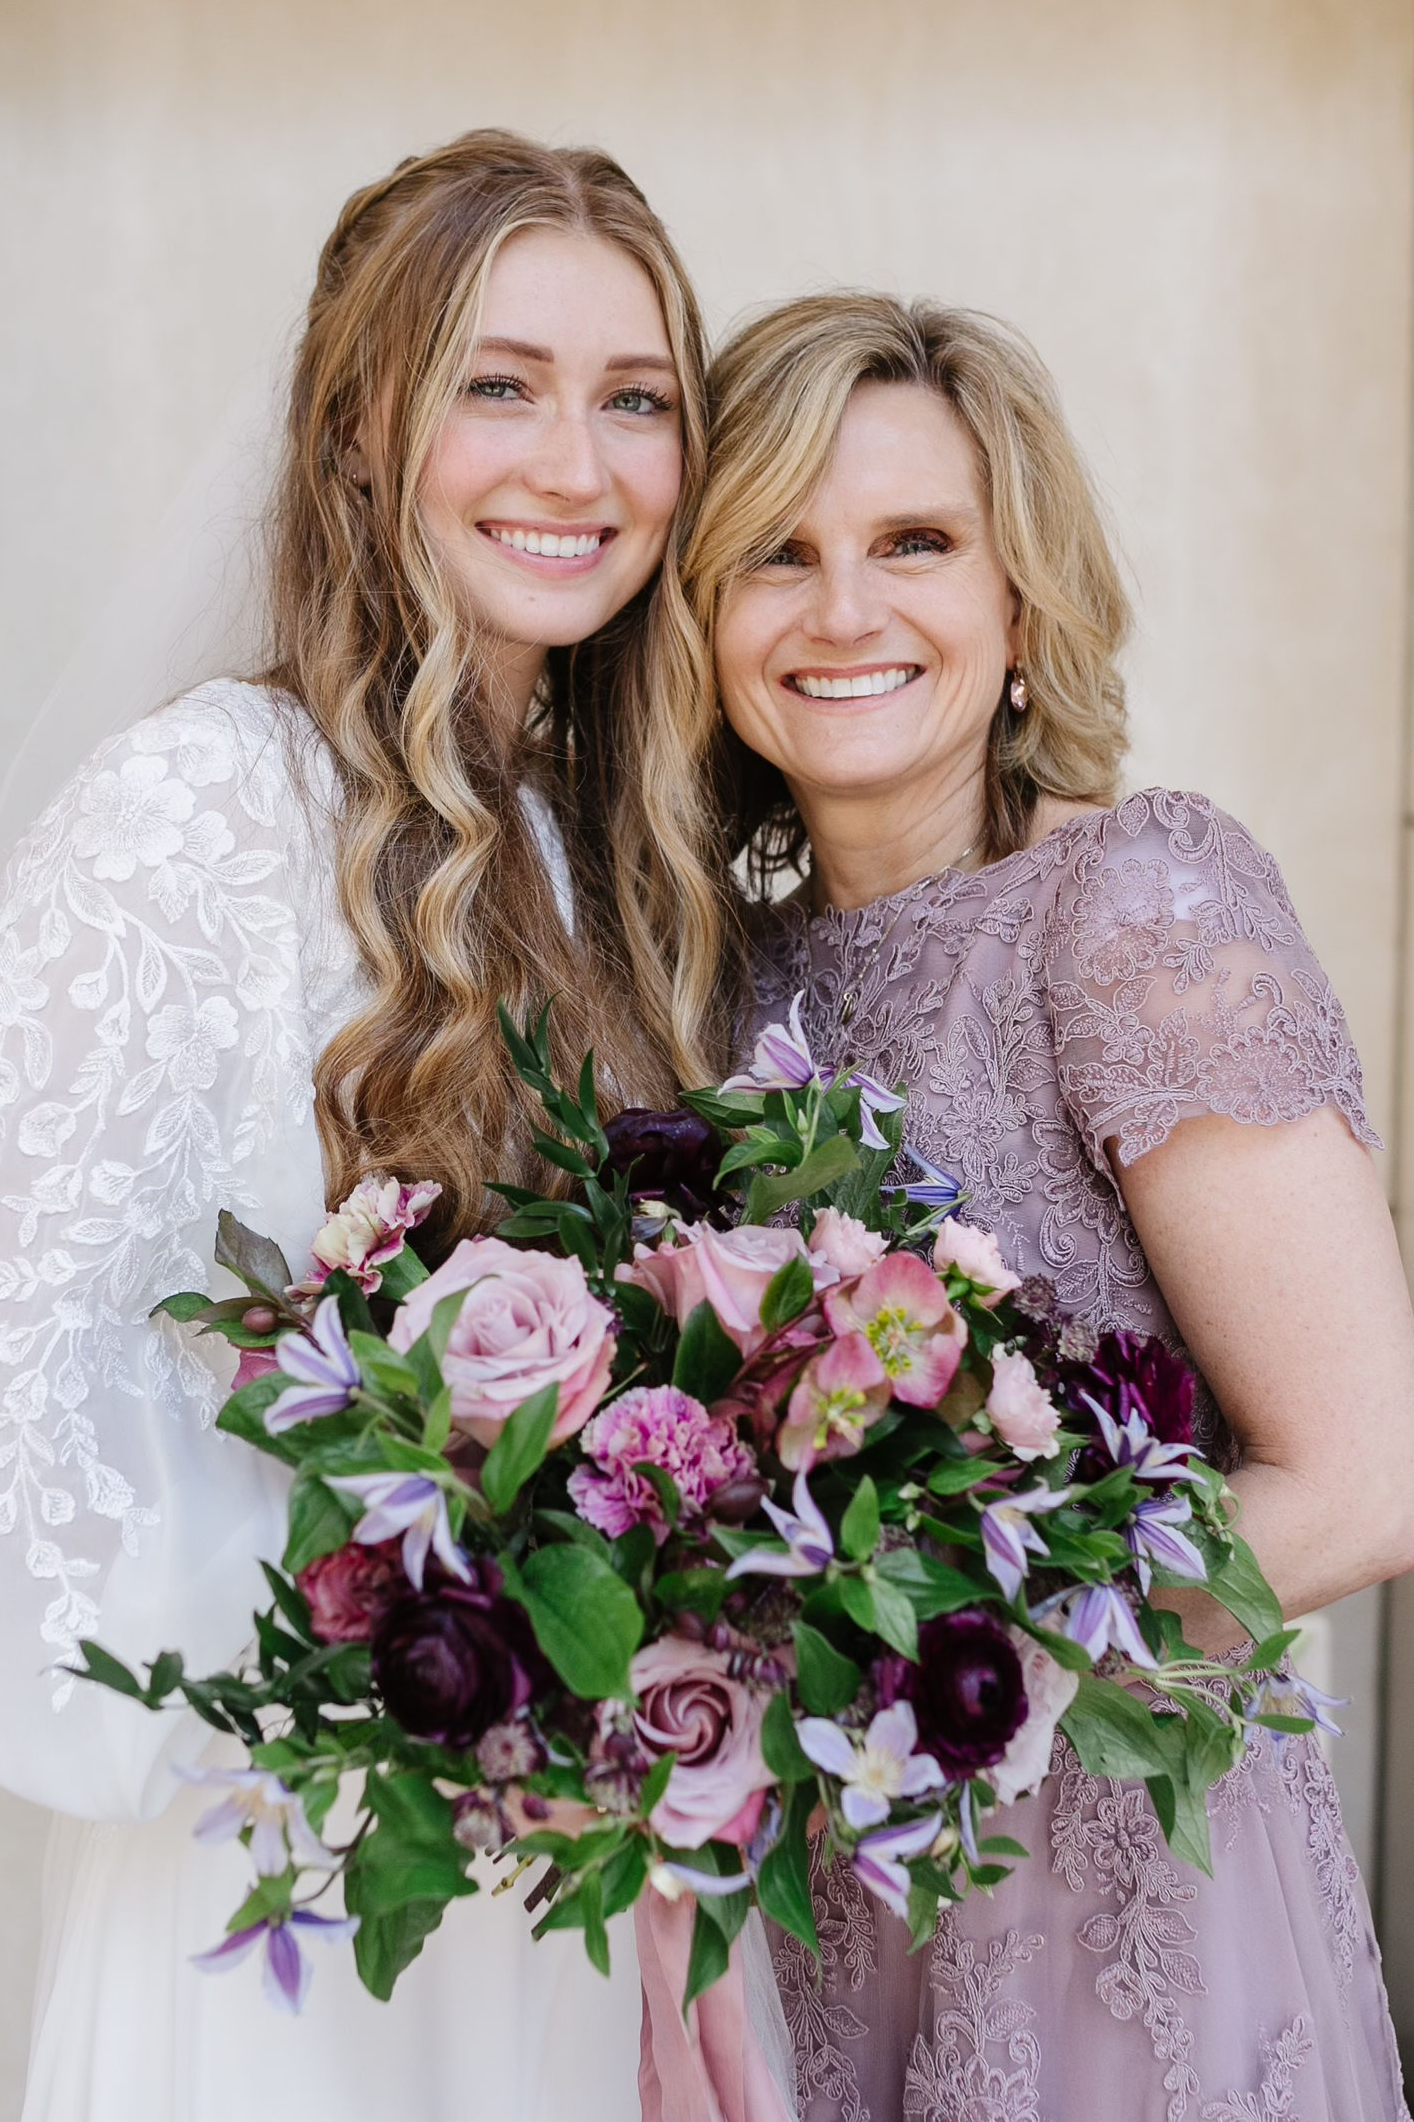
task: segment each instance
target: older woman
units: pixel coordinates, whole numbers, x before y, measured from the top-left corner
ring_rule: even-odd
[[[1414,1328],[1346,1023],[1268,855],[1207,797],[1155,788],[1117,801],[1125,718],[1115,660],[1128,612],[1088,482],[1036,357],[1009,331],[968,313],[849,294],[801,300],[747,328],[719,358],[710,482],[687,568],[712,643],[726,723],[727,830],[762,884],[809,851],[801,889],[760,911],[753,977],[757,1018],[777,1016],[798,991],[813,1051],[907,1086],[909,1148],[962,1176],[967,1220],[997,1230],[1011,1262],[1089,1329],[1157,1333],[1188,1351],[1201,1374],[1208,1443],[1232,1470],[1244,1530],[1289,1613],[1316,1608],[1414,1562]],[[1042,1794],[1019,1805],[1013,1830],[1033,1853],[995,1898],[978,1895],[945,1919],[930,1952],[909,1957],[906,1932],[841,1869],[817,1881],[824,1987],[792,1940],[780,1943],[776,1970],[796,2046],[802,2122],[1238,2122],[1380,2122],[1406,2113],[1367,1906],[1323,1758],[1310,1738],[1264,1739],[1216,1791],[1211,1879],[1170,1855],[1144,1788],[1088,1777],[1062,1748]],[[1220,1653],[1239,1631],[1211,1599],[1173,1594],[1190,1638]]]

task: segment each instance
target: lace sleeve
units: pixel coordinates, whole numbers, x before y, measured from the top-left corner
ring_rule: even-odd
[[[1329,1100],[1339,1108],[1358,1141],[1379,1146],[1365,1110],[1360,1066],[1342,1010],[1301,928],[1276,863],[1237,822],[1201,796],[1152,790],[1132,797],[1080,842],[1070,876],[1058,897],[1046,947],[1046,970],[1061,1089],[1098,1168],[1108,1169],[1104,1143],[1115,1138],[1124,1164],[1162,1143],[1182,1119],[1201,1114],[1224,1114],[1239,1122],[1269,1125],[1298,1117]]]
[[[192,1734],[72,1678],[64,1667],[79,1636],[93,1634],[134,1660],[179,1643],[195,1666],[228,1660],[244,1643],[260,1584],[254,1555],[274,1550],[280,1475],[209,1427],[235,1360],[220,1340],[197,1341],[147,1317],[156,1299],[180,1287],[214,1288],[211,1250],[218,1207],[280,1220],[307,1240],[321,1196],[312,1127],[295,873],[300,838],[271,704],[260,692],[226,686],[163,710],[101,750],[40,821],[12,865],[0,926],[0,1782],[43,1803],[97,1817],[155,1809],[171,1780],[154,1773],[165,1751],[191,1749]]]

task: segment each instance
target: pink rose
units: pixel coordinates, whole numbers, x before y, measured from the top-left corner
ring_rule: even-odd
[[[632,1715],[641,1749],[654,1761],[670,1750],[677,1755],[663,1796],[650,1817],[654,1830],[671,1846],[694,1850],[713,1838],[744,1845],[754,1832],[767,1789],[776,1781],[762,1755],[760,1732],[768,1696],[731,1677],[732,1654],[670,1634],[638,1651],[629,1668],[638,1701]]]
[[[950,1218],[940,1226],[935,1240],[934,1263],[940,1274],[951,1266],[972,1281],[986,1288],[991,1293],[984,1301],[988,1308],[994,1308],[1004,1295],[1020,1286],[1021,1279],[1005,1265],[996,1236]]]
[[[533,1250],[521,1250],[493,1237],[462,1240],[439,1270],[414,1288],[398,1309],[388,1339],[402,1353],[429,1327],[437,1303],[449,1294],[466,1291],[442,1360],[442,1375],[451,1392],[453,1422],[487,1447],[494,1442],[506,1418],[526,1399],[552,1383],[559,1385],[558,1412],[550,1443],[558,1446],[588,1422],[608,1386],[615,1348],[612,1313],[590,1293],[581,1262]]]
[[[1023,1354],[998,1351],[992,1355],[993,1382],[985,1405],[996,1432],[1019,1459],[1027,1461],[1055,1456],[1058,1449],[1055,1434],[1060,1425],[1060,1414],[1040,1385],[1030,1361]]]
[[[792,1257],[810,1258],[799,1231],[744,1224],[723,1233],[703,1224],[677,1228],[674,1242],[636,1246],[633,1262],[620,1265],[617,1277],[647,1289],[682,1328],[700,1302],[707,1301],[726,1333],[747,1358],[767,1339],[760,1320],[762,1298],[774,1274]],[[835,1278],[832,1269],[818,1267],[813,1273],[817,1289]]]
[[[883,1256],[887,1242],[881,1234],[870,1231],[863,1222],[832,1207],[826,1207],[816,1218],[809,1241],[810,1255],[817,1266],[822,1263],[834,1268],[842,1280],[862,1274]]]
[[[309,1606],[314,1634],[324,1643],[368,1641],[379,1618],[411,1588],[401,1561],[402,1539],[398,1538],[367,1546],[352,1543],[307,1565],[295,1579]]]
[[[1028,1714],[1000,1760],[984,1771],[1003,1804],[1038,1790],[1050,1767],[1057,1723],[1076,1695],[1078,1675],[1061,1667],[1039,1643],[1015,1627],[1006,1630],[1020,1658]]]

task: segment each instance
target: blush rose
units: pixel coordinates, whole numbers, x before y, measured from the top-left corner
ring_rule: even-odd
[[[653,1247],[636,1245],[633,1262],[619,1266],[618,1278],[649,1290],[663,1308],[682,1328],[701,1301],[708,1302],[725,1332],[747,1358],[767,1339],[760,1320],[764,1293],[776,1272],[793,1256],[811,1260],[799,1231],[747,1225],[721,1232],[702,1224],[678,1228],[673,1239]],[[834,1269],[811,1262],[813,1283],[817,1289],[839,1279]]]
[[[665,1792],[651,1816],[653,1829],[671,1846],[692,1850],[713,1839],[744,1845],[755,1831],[767,1790],[776,1780],[764,1762],[760,1731],[767,1697],[730,1675],[731,1653],[669,1634],[637,1652],[629,1669],[638,1701],[632,1717],[642,1752],[653,1762],[671,1750],[676,1756]]]

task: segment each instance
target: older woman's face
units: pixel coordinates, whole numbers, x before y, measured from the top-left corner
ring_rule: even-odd
[[[727,592],[718,621],[717,670],[725,713],[745,744],[779,767],[806,812],[840,797],[905,801],[911,809],[951,790],[984,760],[988,729],[1015,653],[1018,603],[998,558],[974,446],[949,404],[934,392],[911,384],[868,383],[857,387],[847,407],[830,466],[793,532],[776,553]]]

